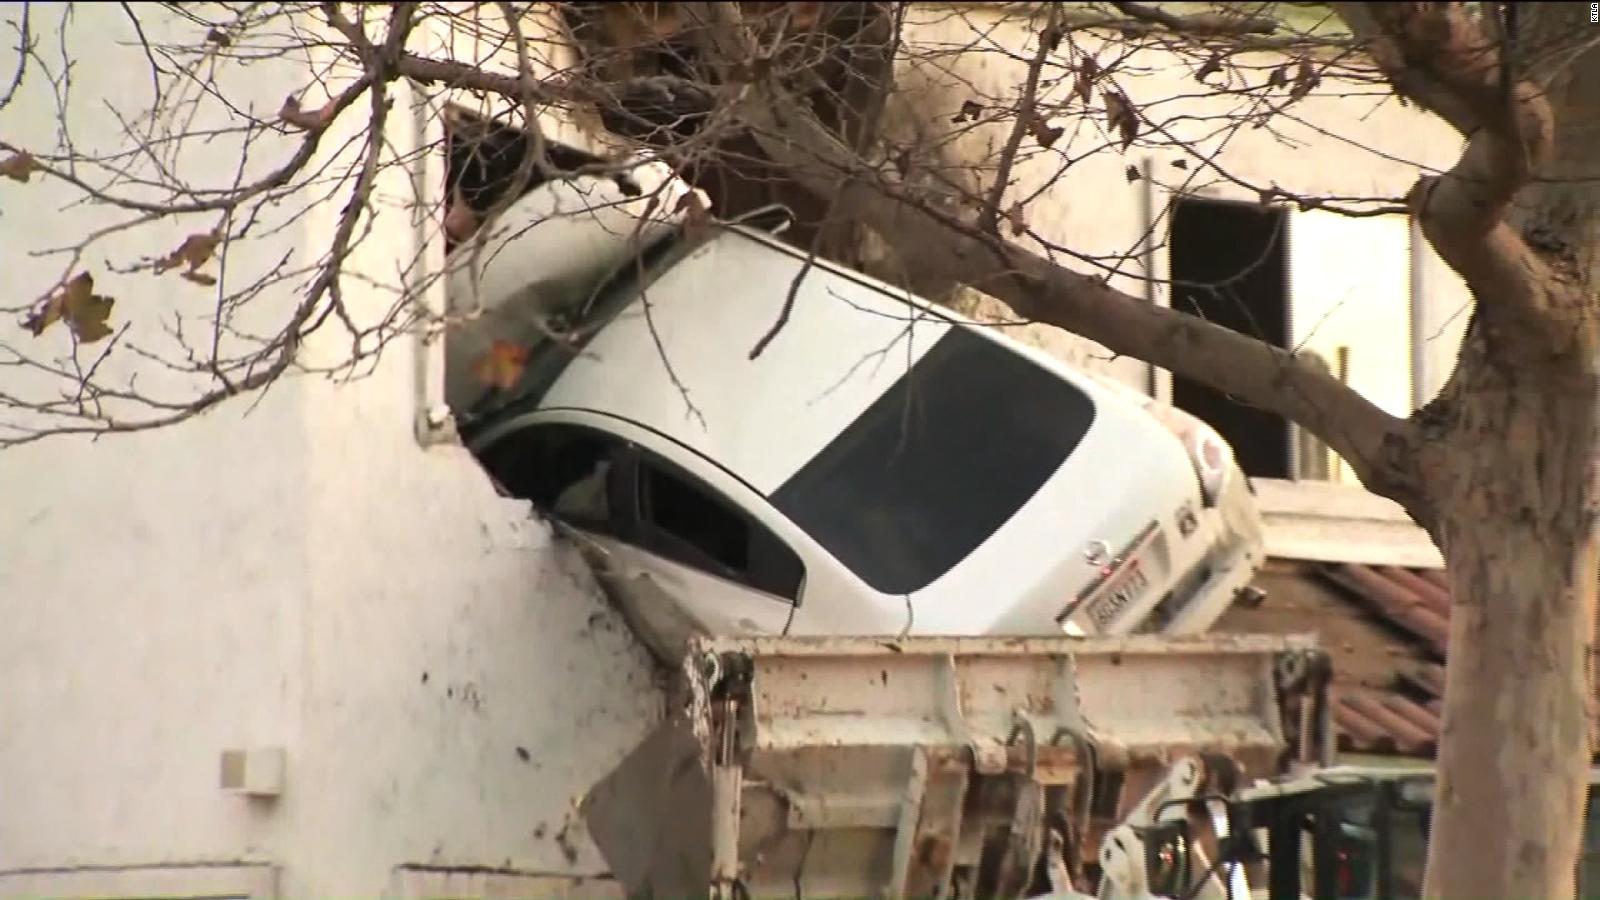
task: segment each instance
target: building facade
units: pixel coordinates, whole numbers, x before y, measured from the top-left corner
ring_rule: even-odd
[[[544,896],[605,894],[615,889],[575,814],[577,798],[642,738],[662,713],[648,658],[602,599],[583,563],[520,503],[502,499],[448,429],[442,343],[425,328],[399,335],[359,378],[287,377],[260,398],[237,399],[176,426],[100,440],[62,438],[0,451],[0,684],[0,897]],[[1138,252],[1119,286],[1174,303],[1159,281],[1207,249],[1182,246],[1235,224],[1242,243],[1263,215],[1278,217],[1280,283],[1249,299],[1287,341],[1315,349],[1378,405],[1402,415],[1426,399],[1447,374],[1464,294],[1401,219],[1346,219],[1321,211],[1245,212],[1238,184],[1196,187],[1164,243],[1150,239],[1176,187],[1166,183],[1169,158],[1131,153],[1140,175],[1130,183],[1116,154],[1091,156],[1036,203],[1035,228],[1086,253]],[[1304,193],[1403,195],[1417,167],[1447,163],[1455,140],[1414,112],[1387,105],[1363,118],[1337,100],[1310,97],[1296,147],[1247,130],[1216,157],[1237,177]],[[151,103],[142,40],[196,41],[192,22],[141,13],[142,36],[116,7],[84,7],[50,25],[79,64],[67,123],[77,147],[115,151],[128,135],[98,101],[129,111]],[[1279,483],[1281,531],[1298,557],[1340,559],[1362,518],[1402,532],[1419,566],[1430,549],[1392,508],[1363,494],[1329,464],[1333,505],[1294,486],[1300,450],[1285,426],[1282,434],[1231,433],[1236,445],[1261,448],[1258,475]],[[443,308],[435,274],[445,252],[432,222],[405,202],[378,203],[350,266],[371,276],[346,288],[351,314],[377,320],[408,290]],[[61,259],[31,253],[74,243],[106,222],[104,207],[70,205],[75,193],[49,178],[0,183],[0,262],[12,286],[52,284]],[[111,264],[166,255],[191,228],[176,224],[140,230],[94,251],[97,283],[151,342],[173,314],[204,321],[217,292]],[[428,199],[445,161],[407,156],[438,141],[440,103],[472,101],[399,82],[385,139],[395,164],[380,174],[380,195]],[[313,203],[229,250],[227,283],[290,263],[312,266],[329,245],[340,209]],[[236,107],[270,112],[328,61],[312,52],[271,56],[215,76]],[[61,116],[49,80],[34,78],[0,112],[0,135],[26,147],[55,145]],[[1030,326],[1022,337],[1165,397],[1184,398],[1168,374],[1132,360],[1103,361],[1089,343]],[[223,140],[177,148],[174,163],[194,184],[229,184],[240,155]],[[248,175],[260,175],[295,150],[294,134],[254,131]],[[1015,59],[978,53],[963,74],[1000,92],[1018,78]],[[0,325],[4,339],[36,352],[67,352],[66,333]],[[296,297],[287,287],[240,313],[239,330],[283,316]],[[1188,74],[1154,67],[1128,90],[1175,93]],[[422,51],[467,56],[472,35],[424,33]],[[962,40],[960,18],[918,24],[922,40]],[[156,372],[144,386],[181,394],[197,376]],[[949,85],[907,72],[908,88],[948,103]],[[345,351],[331,330],[303,348],[310,361]],[[8,367],[0,382],[7,392],[39,387]],[[571,123],[550,122],[549,132],[582,144]],[[330,135],[326,152],[353,145],[354,133]],[[1039,181],[1044,163],[1027,163],[1018,177]],[[994,40],[1025,42],[1018,22]],[[229,115],[201,101],[200,115]]]

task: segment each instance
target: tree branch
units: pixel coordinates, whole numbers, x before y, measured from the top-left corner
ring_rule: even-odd
[[[1424,517],[1429,514],[1419,492],[1413,433],[1409,423],[1386,413],[1335,378],[1285,350],[1181,312],[1148,303],[982,230],[979,211],[950,208],[920,198],[859,163],[799,102],[779,88],[769,86],[744,100],[736,114],[751,126],[762,148],[812,191],[835,191],[842,182],[849,208],[888,242],[907,269],[918,271],[924,283],[964,284],[998,298],[1024,319],[1054,325],[1099,342],[1114,352],[1134,356],[1214,387],[1258,408],[1285,416],[1312,431],[1349,462],[1368,489],[1397,500]]]
[[[1407,58],[1403,47],[1390,28],[1396,11],[1383,3],[1341,3],[1332,7],[1358,39],[1363,42],[1398,94],[1442,118],[1463,136],[1471,136],[1481,125],[1478,111],[1454,91],[1446,80],[1427,67]]]
[[[1514,197],[1529,183],[1549,157],[1553,145],[1554,118],[1543,88],[1528,80],[1505,83],[1504,50],[1459,4],[1351,3],[1335,7],[1354,31],[1368,40],[1372,54],[1397,91],[1439,115],[1470,140],[1458,163],[1442,176],[1419,179],[1408,200],[1429,241],[1486,306],[1485,313],[1505,326],[1502,336],[1534,353],[1564,344],[1570,325],[1555,314],[1548,267],[1507,221]]]
[[[1060,40],[1057,5],[1051,4],[1045,28],[1038,36],[1039,43],[1034,57],[1030,61],[1012,127],[998,159],[996,172],[982,216],[982,228],[991,233],[996,233],[1005,192],[1010,185],[1013,169],[1024,138],[1033,126],[1037,111],[1038,88],[1043,66],[1053,49],[1052,45]]]
[[[518,76],[495,73],[472,63],[428,58],[410,52],[400,54],[395,66],[396,73],[422,84],[445,84],[450,87],[493,94],[518,102],[571,105],[588,104],[599,110],[607,128],[624,137],[645,140],[663,127],[662,123],[685,122],[707,115],[716,105],[715,93],[709,85],[676,76],[642,76],[611,84],[575,84],[543,80],[526,84]]]
[[[1156,25],[1171,31],[1208,36],[1231,36],[1251,34],[1271,35],[1281,28],[1279,21],[1267,16],[1219,13],[1175,14],[1153,6],[1132,2],[1112,2],[1111,6],[1124,15],[1139,22]]]

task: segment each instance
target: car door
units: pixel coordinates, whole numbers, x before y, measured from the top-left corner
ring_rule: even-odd
[[[637,447],[627,471],[635,506],[626,541],[643,552],[628,558],[640,578],[676,600],[715,634],[782,634],[792,619],[804,581],[804,565],[799,555],[746,509],[683,467],[647,450]]]
[[[642,642],[665,664],[674,665],[681,659],[689,637],[714,630],[685,607],[686,600],[663,591],[661,577],[651,577],[650,553],[640,547],[632,532],[637,517],[631,472],[633,453],[630,442],[603,429],[565,421],[545,421],[524,425],[497,439],[480,454],[487,470],[506,493],[532,502],[552,523],[557,532],[575,544],[600,585]]]
[[[542,513],[559,523],[567,535],[581,535],[586,545],[610,553],[615,551],[632,512],[623,478],[627,441],[613,434],[583,425],[557,421],[528,424],[509,432],[479,454],[486,469],[505,493],[532,502]]]

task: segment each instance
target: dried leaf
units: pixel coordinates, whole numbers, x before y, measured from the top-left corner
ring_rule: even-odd
[[[820,21],[824,4],[820,2],[792,2],[788,4],[789,10],[789,19],[792,27],[807,29],[815,27]]]
[[[61,295],[58,293],[50,298],[38,309],[23,319],[22,326],[30,332],[33,336],[37,337],[52,324],[60,319],[62,310]]]
[[[685,237],[693,241],[703,235],[709,226],[711,217],[707,206],[698,191],[691,191],[678,200],[675,211],[683,213],[683,228]]]
[[[87,273],[82,273],[69,284],[63,298],[63,317],[81,343],[92,343],[110,335],[112,331],[108,324],[109,315],[114,304],[114,299],[93,293],[93,278]]]
[[[1011,206],[1007,212],[1006,217],[1010,225],[1011,232],[1015,236],[1021,236],[1027,231],[1027,224],[1023,207],[1020,200]]]
[[[209,274],[191,270],[180,273],[180,277],[197,284],[205,286],[213,286],[217,284],[217,278]]]
[[[1037,113],[1032,113],[1025,126],[1028,131],[1042,148],[1048,149],[1064,135],[1064,127],[1050,126],[1047,118]]]
[[[1126,97],[1119,93],[1106,92],[1104,96],[1107,126],[1121,136],[1122,149],[1126,150],[1137,137],[1139,124],[1137,114]]]
[[[80,273],[61,290],[50,296],[41,307],[25,318],[22,324],[34,336],[39,336],[51,325],[63,317],[66,297],[80,281],[88,284],[88,289],[92,290],[92,277],[87,273]]]
[[[1027,119],[1022,122],[1022,127],[1027,128],[1027,132],[1034,137],[1040,147],[1045,147],[1046,151],[1067,132],[1062,128],[1050,128],[1050,119],[1035,112],[1028,112]]]
[[[1129,164],[1125,170],[1125,178],[1128,183],[1139,181],[1142,176],[1139,168],[1135,165]]]
[[[487,353],[474,364],[473,371],[474,377],[482,383],[503,390],[508,390],[515,386],[522,374],[529,360],[529,351],[525,348],[505,340],[495,340]]]
[[[109,315],[114,302],[111,298],[100,295],[93,295],[86,303],[76,317],[70,317],[66,320],[81,344],[85,344],[97,342],[111,335],[113,330],[108,323]]]
[[[1291,99],[1298,101],[1310,93],[1320,82],[1320,78],[1316,71],[1309,61],[1302,61],[1299,65],[1290,94]]]
[[[1121,130],[1122,146],[1124,150],[1128,149],[1137,137],[1138,133],[1138,121],[1136,115],[1130,111],[1121,121]]]
[[[231,46],[232,40],[226,33],[219,29],[213,28],[206,33],[205,39],[207,42],[224,48]]]
[[[1284,87],[1288,82],[1288,65],[1286,64],[1275,69],[1268,78],[1268,86],[1272,88]]]
[[[1120,130],[1120,121],[1126,114],[1126,102],[1120,94],[1108,92],[1104,97],[1107,126],[1115,130]]]
[[[1188,168],[1188,163],[1186,159],[1180,158],[1173,161],[1169,164],[1173,167],[1178,169],[1185,170]]]
[[[445,214],[442,225],[445,234],[449,240],[456,242],[464,241],[472,236],[481,225],[480,217],[467,201],[461,188],[458,184],[452,191],[452,201]]]
[[[1040,34],[1040,40],[1043,50],[1047,53],[1054,52],[1059,46],[1063,37],[1063,33],[1061,29],[1052,25],[1045,28]]]
[[[1196,80],[1203,83],[1207,77],[1221,71],[1223,67],[1220,54],[1214,54],[1207,59],[1196,72],[1195,77]]]
[[[1080,62],[1078,70],[1079,74],[1086,78],[1091,82],[1097,78],[1101,71],[1097,61],[1092,55],[1085,54]]]
[[[153,268],[157,274],[185,265],[191,274],[211,259],[222,237],[218,231],[211,232],[191,234],[173,251],[167,256],[156,262]]]
[[[1073,89],[1075,95],[1086,105],[1092,101],[1092,81],[1080,71],[1075,77]]]
[[[326,125],[332,114],[331,105],[314,110],[302,109],[299,98],[290,94],[285,100],[279,112],[279,118],[286,123],[305,130],[318,130]]]
[[[25,152],[18,152],[0,161],[0,176],[22,183],[29,182],[32,174],[42,168],[35,158]]]
[[[957,124],[969,121],[976,121],[985,108],[974,100],[968,99],[963,102],[958,112],[952,117],[951,122]]]
[[[114,304],[114,299],[93,293],[93,276],[85,272],[74,277],[59,291],[45,302],[44,306],[26,319],[23,324],[36,337],[56,321],[65,321],[70,329],[81,343],[93,343],[110,335],[113,331],[108,324],[109,315]]]

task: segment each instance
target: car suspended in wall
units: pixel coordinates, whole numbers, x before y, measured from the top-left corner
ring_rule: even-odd
[[[1207,630],[1249,583],[1262,559],[1261,523],[1249,487],[1224,440],[1202,422],[1123,386],[1098,379],[924,300],[780,242],[781,210],[713,226],[648,213],[668,207],[638,197],[607,210],[641,217],[631,230],[593,220],[588,238],[611,233],[611,255],[553,250],[538,239],[543,223],[501,247],[489,268],[456,263],[449,290],[494,310],[514,310],[530,283],[560,284],[570,297],[560,340],[526,327],[516,337],[533,345],[514,385],[455,381],[452,398],[464,439],[504,491],[529,500],[583,546],[601,581],[661,653],[670,654],[686,634],[1187,634]],[[540,223],[588,189],[569,181],[543,185],[513,206],[508,219]],[[582,216],[566,222],[571,246],[584,228]]]

